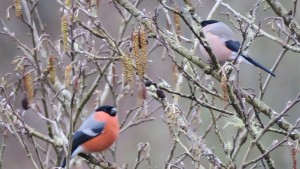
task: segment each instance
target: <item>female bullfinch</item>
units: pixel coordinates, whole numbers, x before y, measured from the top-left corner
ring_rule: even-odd
[[[75,157],[78,153],[85,153],[100,152],[110,147],[115,141],[118,137],[119,133],[119,125],[117,115],[117,109],[112,106],[105,105],[98,108],[85,120],[78,130],[74,133],[71,154],[71,158]],[[66,164],[66,159],[64,159],[60,167],[64,168]]]
[[[223,64],[227,61],[231,61],[235,59],[238,51],[240,47],[240,42],[236,40],[233,32],[227,25],[222,22],[214,20],[206,20],[201,22],[201,25],[203,29],[203,31],[207,39],[208,43],[211,48],[213,53],[220,63]],[[242,53],[238,59],[237,62],[239,63],[244,62],[249,63],[267,72],[273,76],[275,77],[275,74],[262,65],[255,61],[253,59],[246,55]],[[210,57],[206,51],[203,46],[200,45],[200,50],[205,59],[210,60]]]

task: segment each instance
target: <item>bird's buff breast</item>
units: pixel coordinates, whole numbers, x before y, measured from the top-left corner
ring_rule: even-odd
[[[225,46],[224,41],[225,40],[221,40],[220,37],[219,37],[208,32],[205,32],[206,37],[209,45],[211,47],[212,51],[219,62],[224,63],[225,61],[229,61],[234,59],[234,55],[232,51],[231,51]],[[211,60],[210,57],[204,48],[204,47],[200,45],[200,50],[205,59],[206,59],[209,61]]]

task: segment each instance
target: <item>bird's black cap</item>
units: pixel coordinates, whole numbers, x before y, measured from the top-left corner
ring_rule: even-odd
[[[117,113],[117,109],[113,106],[107,105],[102,106],[98,107],[95,111],[102,111],[112,116],[116,116]]]
[[[204,27],[211,24],[217,23],[220,21],[214,20],[205,20],[200,23],[202,27]]]

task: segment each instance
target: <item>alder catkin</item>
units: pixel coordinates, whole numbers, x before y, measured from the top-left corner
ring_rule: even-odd
[[[16,17],[20,18],[22,14],[22,10],[21,1],[20,0],[16,0],[14,1],[15,11]]]
[[[293,147],[292,150],[292,157],[293,169],[297,169],[297,148]]]
[[[68,88],[70,84],[71,78],[72,69],[72,65],[71,64],[67,66],[64,73],[65,75],[65,88]]]
[[[49,55],[51,56],[48,58],[48,65],[47,69],[49,72],[49,78],[52,84],[56,83],[55,82],[56,75],[55,66],[55,57],[53,55]]]
[[[141,72],[141,60],[139,54],[139,32],[136,30],[135,30],[132,35],[132,43],[133,53],[135,60],[136,69],[138,76]]]
[[[139,35],[141,50],[141,69],[140,71],[142,72],[138,72],[138,75],[142,78],[146,72],[147,68],[147,36],[145,31],[143,27],[142,29],[141,27]]]
[[[33,100],[34,96],[34,92],[33,87],[32,77],[31,73],[26,73],[28,74],[24,75],[23,79],[24,85],[24,89],[26,93],[26,95],[28,99],[29,104],[31,104]]]
[[[133,85],[133,82],[134,72],[132,58],[128,56],[127,57],[126,55],[121,57],[122,59],[122,65],[124,77],[124,81],[126,85],[127,84],[131,86]]]
[[[226,75],[224,73],[221,78],[221,86],[223,93],[223,99],[225,103],[228,103],[229,101],[228,97],[227,84],[228,79]]]
[[[175,30],[178,37],[179,42],[181,40],[180,36],[181,32],[180,17],[178,14],[174,13],[174,18],[175,26]],[[175,6],[175,9],[178,13],[179,11],[179,10],[178,6]]]
[[[65,6],[69,8],[71,8],[72,5],[71,0],[65,0]]]
[[[64,15],[61,17],[61,25],[62,35],[63,47],[64,51],[68,51],[69,47],[68,36],[68,24],[67,17],[68,16]]]
[[[147,68],[147,47],[148,45],[147,36],[144,28],[140,28],[139,26],[132,34],[132,40],[133,54],[135,59],[136,69],[138,75],[142,80]]]

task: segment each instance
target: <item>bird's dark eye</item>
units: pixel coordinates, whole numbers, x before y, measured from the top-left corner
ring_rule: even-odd
[[[111,117],[112,116],[116,116],[117,112],[117,109],[116,108],[112,108],[110,112]]]

